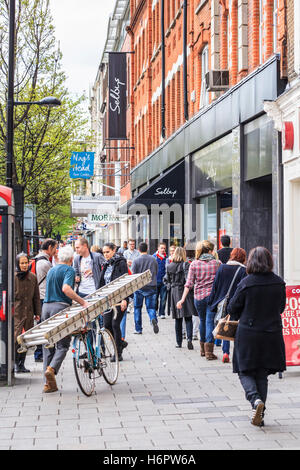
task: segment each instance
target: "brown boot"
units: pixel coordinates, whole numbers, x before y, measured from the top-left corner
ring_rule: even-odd
[[[214,343],[205,343],[204,346],[205,352],[205,356],[207,360],[213,360],[217,359],[217,357],[214,353],[213,355]]]
[[[201,357],[204,357],[205,356],[205,352],[204,345],[205,343],[201,341],[200,342],[200,353]]]
[[[45,377],[47,382],[47,391],[45,390],[44,389],[45,393],[50,393],[58,390],[55,377],[55,371],[52,367],[48,366],[45,373]]]

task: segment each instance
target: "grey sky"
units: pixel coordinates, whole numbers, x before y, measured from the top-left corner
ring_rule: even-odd
[[[90,86],[95,80],[106,38],[109,16],[113,11],[115,0],[50,0],[50,6],[56,31],[55,36],[60,42],[60,46],[63,56],[62,66],[68,77],[67,86],[72,94],[81,95],[84,91],[88,97]]]

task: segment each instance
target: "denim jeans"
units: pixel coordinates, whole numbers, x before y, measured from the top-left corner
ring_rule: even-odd
[[[244,373],[239,373],[239,378],[242,386],[245,392],[246,399],[250,402],[253,408],[256,400],[259,399],[266,403],[268,388],[268,371],[265,369],[259,369]]]
[[[142,308],[144,299],[145,299],[146,309],[151,323],[153,319],[157,320],[156,311],[156,291],[146,291],[142,290],[137,290],[134,294],[134,312],[135,330],[138,332],[142,332]]]
[[[199,316],[200,322],[199,330],[200,334],[200,341],[208,343],[214,343],[214,338],[212,332],[214,328],[214,322],[215,312],[211,311],[208,305],[208,297],[201,300],[194,299],[194,304]]]
[[[127,315],[127,311],[125,311],[125,313],[123,317],[120,325],[121,331],[122,340],[123,339],[125,339],[126,333],[126,325]]]
[[[158,316],[165,316],[165,310],[167,298],[167,288],[165,284],[162,283],[157,285],[157,289],[156,306],[156,310],[158,310]],[[160,303],[159,301],[160,299]]]

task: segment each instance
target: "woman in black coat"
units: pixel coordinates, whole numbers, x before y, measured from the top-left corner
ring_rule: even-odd
[[[175,329],[177,345],[176,347],[181,348],[182,346],[182,329],[183,317],[185,321],[187,337],[188,340],[187,345],[190,350],[194,349],[192,344],[193,326],[192,319],[193,313],[196,317],[197,313],[195,309],[194,304],[193,292],[190,291],[181,309],[177,309],[176,304],[182,297],[189,269],[189,264],[186,260],[186,253],[184,248],[177,247],[173,256],[172,262],[167,265],[166,274],[164,278],[164,282],[170,290],[170,306],[173,320],[175,318]]]
[[[219,268],[216,274],[209,299],[208,303],[212,312],[217,313],[218,305],[227,295],[232,281],[236,274],[236,277],[230,291],[227,306],[233,296],[239,283],[246,275],[246,268],[245,264],[246,260],[246,253],[244,249],[240,248],[235,248],[231,251],[229,260],[226,264],[222,264]],[[223,363],[229,363],[230,345],[230,341],[223,340],[222,348],[223,354]],[[226,313],[227,315],[227,308]]]
[[[106,260],[103,266],[100,277],[100,288],[123,275],[128,273],[127,261],[122,255],[116,254],[116,246],[112,243],[106,243],[103,247],[103,254]],[[122,341],[120,324],[127,308],[128,303],[128,299],[123,299],[120,306],[116,307],[117,313],[116,318],[114,318],[114,311],[110,310],[104,313],[104,327],[111,332],[115,340],[118,352],[119,361],[123,361],[122,353],[123,349],[127,346],[127,342]]]
[[[286,300],[285,282],[272,272],[273,262],[270,252],[265,247],[255,247],[250,253],[247,265],[247,276],[240,283],[227,309],[231,319],[239,321],[234,343],[233,364],[233,372],[238,374],[246,395],[247,400],[251,403],[253,411],[252,424],[259,426],[264,424],[263,420],[268,387],[268,375],[286,370],[285,347],[283,337],[281,315],[285,308]]]

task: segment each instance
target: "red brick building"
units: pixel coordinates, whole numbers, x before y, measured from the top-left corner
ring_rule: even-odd
[[[132,155],[131,162],[134,167],[162,143],[162,5],[164,3],[165,95],[165,137],[169,137],[186,122],[186,117],[190,119],[218,97],[221,93],[207,91],[205,85],[205,74],[210,70],[229,70],[229,87],[233,86],[266,61],[276,52],[280,53],[280,69],[281,77],[286,77],[286,6],[284,0],[190,0],[186,1],[187,101],[188,112],[186,116],[184,111],[184,66],[183,62],[184,24],[184,2],[180,0],[142,0],[138,1],[130,0],[130,25],[127,30],[131,38],[131,47],[135,54],[131,57],[130,85],[129,89],[132,119],[130,133],[131,143],[136,147]]]

